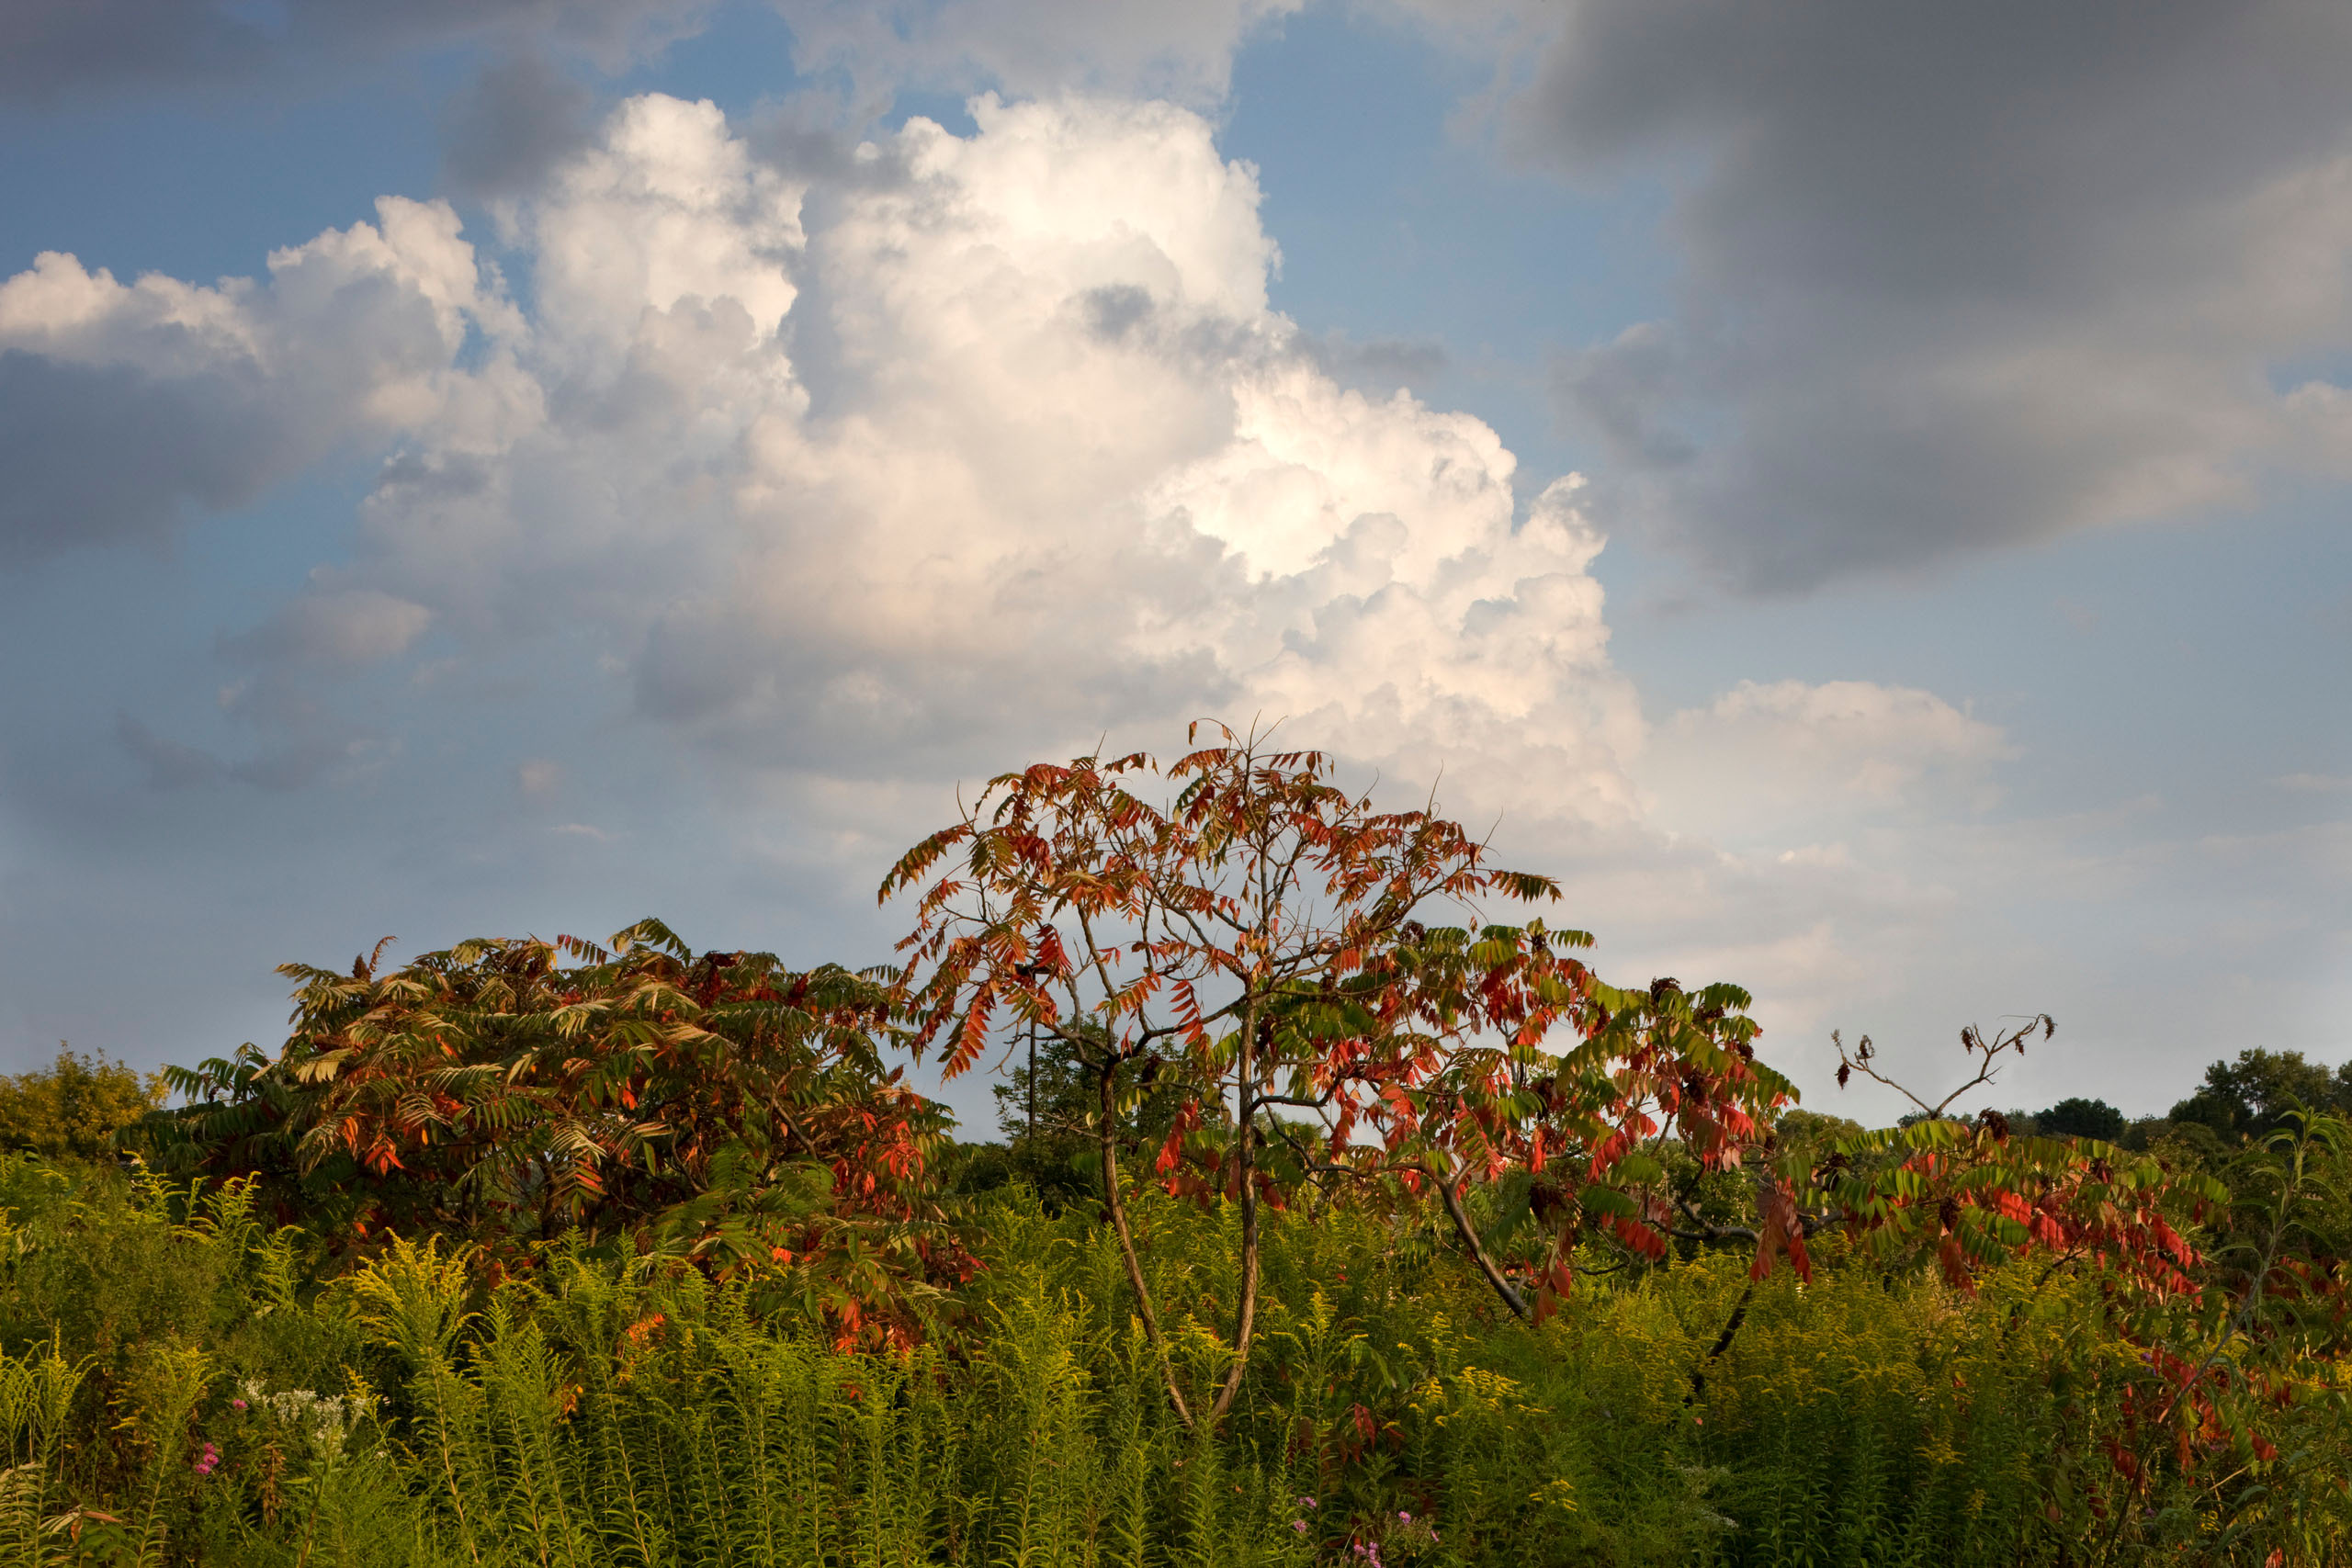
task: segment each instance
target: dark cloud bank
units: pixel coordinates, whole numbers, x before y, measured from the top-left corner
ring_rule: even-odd
[[[250,82],[326,62],[377,59],[401,50],[481,39],[545,42],[616,65],[632,53],[696,29],[712,0],[280,0],[275,5],[237,4],[232,0],[7,0],[0,8],[0,99],[45,105],[111,92]]]
[[[1652,161],[1686,172],[1674,222],[1688,270],[1677,315],[1558,359],[1554,386],[1565,415],[1602,440],[1623,480],[1619,499],[1731,582],[1756,592],[1792,591],[1856,570],[1908,570],[1965,549],[2035,541],[2071,528],[2242,502],[2269,462],[2331,464],[2345,455],[2344,402],[2324,385],[2299,400],[2280,366],[2352,343],[2352,7],[2337,3],[1884,6],[1847,0],[1762,6],[1721,0],[1587,0],[1572,8],[1502,122],[1511,150],[1587,177]]]

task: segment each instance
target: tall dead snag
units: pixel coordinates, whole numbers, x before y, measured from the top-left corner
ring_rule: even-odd
[[[1228,1112],[1232,1135],[1218,1162],[1222,1188],[1240,1208],[1241,1239],[1231,1359],[1207,1413],[1214,1421],[1229,1410],[1245,1375],[1257,1320],[1261,1204],[1283,1196],[1262,1153],[1281,1111],[1329,1111],[1333,1099],[1325,1064],[1340,1043],[1394,1030],[1424,1010],[1415,998],[1430,909],[1497,895],[1526,899],[1557,896],[1548,879],[1486,868],[1484,846],[1430,810],[1385,813],[1332,783],[1332,763],[1317,751],[1274,751],[1266,734],[1194,725],[1187,742],[1216,738],[1162,770],[1142,753],[1037,765],[994,779],[958,820],[911,849],[882,884],[881,898],[922,887],[898,994],[920,1050],[939,1047],[946,1077],[966,1072],[989,1046],[1030,1027],[1064,1043],[1094,1084],[1103,1205],[1180,1420],[1192,1424],[1135,1244],[1117,1165],[1116,1121],[1152,1077],[1185,1090],[1186,1101],[1157,1165],[1160,1177],[1182,1179],[1185,1140],[1209,1138]]]

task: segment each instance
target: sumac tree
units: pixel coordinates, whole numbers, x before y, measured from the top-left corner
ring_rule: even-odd
[[[1988,1111],[1962,1118],[1951,1110],[1964,1096],[1991,1083],[2002,1064],[2055,1032],[2052,1018],[2037,1015],[2003,1030],[1963,1029],[1960,1042],[1973,1069],[1962,1083],[1931,1102],[1885,1074],[1867,1036],[1849,1048],[1833,1032],[1841,1088],[1859,1074],[1894,1089],[1917,1111],[1896,1126],[1840,1140],[1810,1175],[1819,1203],[1804,1216],[1808,1225],[1839,1224],[1881,1261],[1931,1258],[1953,1285],[1968,1290],[1976,1270],[2037,1247],[2063,1259],[2086,1258],[2157,1298],[2192,1290],[2196,1254],[2181,1230],[2226,1192],[2208,1177],[2174,1171],[2099,1139],[2015,1135],[2005,1115]]]
[[[346,1243],[385,1231],[479,1239],[511,1264],[528,1258],[530,1243],[571,1237],[585,1245],[665,1250],[721,1275],[748,1274],[802,1299],[845,1338],[904,1338],[940,1283],[969,1270],[926,1185],[926,1166],[950,1122],[944,1108],[910,1089],[882,1057],[890,1034],[888,989],[874,978],[831,966],[795,973],[768,953],[694,952],[658,921],[646,920],[599,945],[569,938],[470,941],[385,972],[365,955],[345,973],[292,964],[280,970],[297,983],[291,1033],[274,1057],[252,1048],[170,1075],[185,1104],[151,1120],[147,1138],[160,1164],[181,1175],[255,1177],[284,1216],[322,1220]]]
[[[1214,739],[1161,769],[1142,753],[1035,766],[994,778],[958,819],[910,850],[881,886],[880,897],[921,889],[899,991],[918,1050],[937,1047],[951,1078],[1023,1030],[1046,1032],[1081,1066],[1092,1087],[1101,1191],[1147,1335],[1160,1358],[1172,1406],[1188,1426],[1194,1417],[1175,1376],[1136,1247],[1117,1163],[1121,1110],[1166,1077],[1182,1086],[1184,1102],[1157,1165],[1170,1184],[1227,1193],[1240,1209],[1239,1281],[1227,1367],[1209,1412],[1221,1418],[1241,1385],[1255,1329],[1261,1203],[1283,1201],[1282,1168],[1264,1160],[1271,1117],[1331,1104],[1327,1059],[1347,1041],[1431,1012],[1416,996],[1431,911],[1460,911],[1487,895],[1523,900],[1557,897],[1549,879],[1488,867],[1485,845],[1430,809],[1386,813],[1333,782],[1329,759],[1212,725]],[[1188,1141],[1215,1146],[1211,1184],[1187,1170]]]
[[[1710,1230],[1702,1239],[1753,1245],[1759,1278],[1781,1255],[1809,1268],[1788,1179],[1752,1161],[1774,1113],[1796,1098],[1792,1085],[1756,1058],[1747,993],[1724,984],[1687,992],[1669,977],[1636,992],[1604,985],[1562,950],[1590,939],[1531,925],[1441,932],[1405,957],[1402,1015],[1395,1023],[1336,1042],[1317,1071],[1337,1108],[1327,1144],[1335,1169],[1396,1176],[1415,1190],[1432,1183],[1455,1232],[1503,1302],[1517,1314],[1540,1320],[1572,1285],[1577,1247],[1588,1235],[1606,1235],[1641,1258],[1663,1259],[1669,1241],[1700,1222],[1665,1179],[1669,1155],[1712,1171],[1743,1172],[1754,1184],[1755,1225]],[[1516,1287],[1484,1245],[1463,1197],[1468,1185],[1516,1179],[1521,1194],[1540,1203],[1547,1240],[1528,1293]],[[1379,1157],[1349,1157],[1368,1132]]]

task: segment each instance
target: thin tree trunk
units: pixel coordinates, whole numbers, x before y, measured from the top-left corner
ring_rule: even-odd
[[[1135,1247],[1121,1191],[1116,1154],[1117,1129],[1115,1094],[1116,1062],[1107,1060],[1097,1068],[1099,1100],[1098,1138],[1105,1207],[1116,1235],[1148,1340],[1159,1360],[1171,1404],[1182,1425],[1189,1431],[1195,1423],[1179,1386]]]
[[[1690,1390],[1684,1402],[1686,1405],[1695,1403],[1703,1393],[1706,1368],[1727,1353],[1744,1322],[1753,1298],[1755,1282],[1752,1277],[1743,1289],[1719,1337],[1705,1357],[1690,1372]]]
[[[1241,1122],[1237,1158],[1243,1231],[1240,1266],[1241,1277],[1233,1360],[1210,1412],[1211,1420],[1221,1420],[1231,1407],[1246,1372],[1254,1333],[1254,1321],[1259,1288],[1260,1223],[1258,1195],[1254,1184],[1254,1118],[1257,1085],[1255,1047],[1259,1011],[1254,1004],[1248,1010],[1240,1038],[1238,1109]]]
[[[1454,1179],[1442,1176],[1436,1179],[1440,1195],[1462,1242],[1490,1284],[1512,1313],[1522,1320],[1532,1319],[1532,1311],[1525,1301],[1503,1275],[1485,1249],[1455,1190]]]

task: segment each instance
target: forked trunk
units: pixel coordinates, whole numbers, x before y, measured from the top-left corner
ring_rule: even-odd
[[[1129,1283],[1134,1291],[1148,1340],[1159,1361],[1171,1404],[1182,1425],[1189,1431],[1194,1427],[1193,1418],[1178,1383],[1135,1246],[1124,1202],[1118,1171],[1116,1147],[1115,1062],[1105,1062],[1097,1070],[1099,1102],[1098,1136],[1105,1206],[1119,1244]]]
[[[1456,1177],[1434,1175],[1442,1202],[1461,1241],[1493,1289],[1514,1314],[1525,1321],[1532,1317],[1530,1307],[1488,1256],[1456,1191]]]

